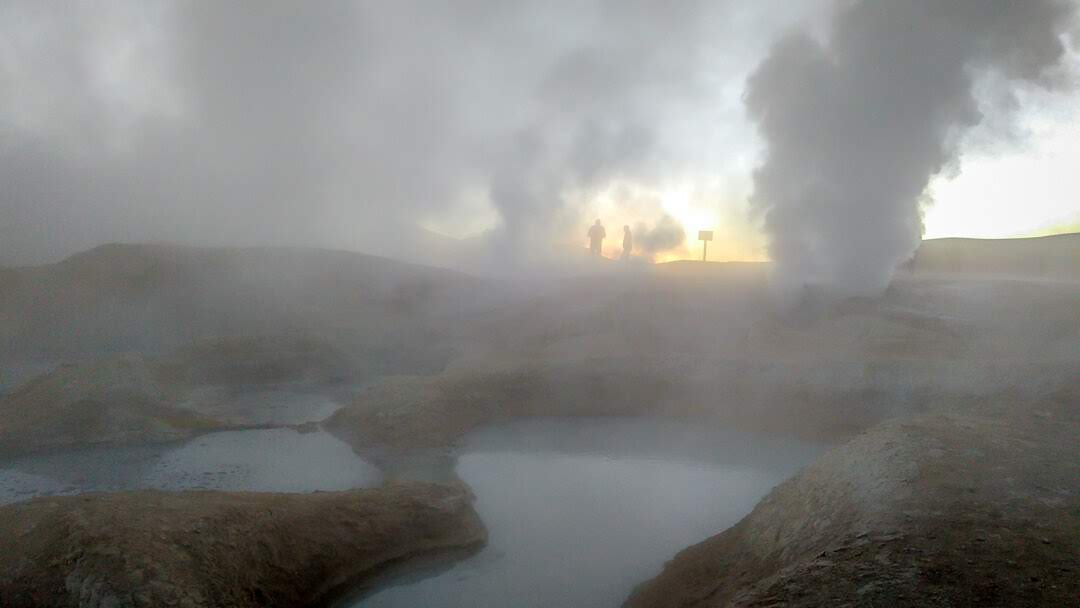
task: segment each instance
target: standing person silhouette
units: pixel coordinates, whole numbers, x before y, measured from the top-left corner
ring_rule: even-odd
[[[602,240],[606,237],[606,231],[598,218],[590,228],[587,234],[590,241],[590,251],[593,256],[599,256],[601,253]]]
[[[633,246],[633,237],[629,225],[624,225],[623,231],[624,231],[623,245],[622,256],[622,260],[629,261]]]

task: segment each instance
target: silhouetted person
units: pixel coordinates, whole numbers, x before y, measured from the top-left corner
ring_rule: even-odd
[[[593,226],[591,226],[587,234],[590,241],[590,251],[592,255],[599,256],[601,252],[601,247],[603,239],[606,237],[606,231],[598,218]]]
[[[633,237],[629,225],[624,225],[624,232],[622,258],[624,260],[629,260],[633,247]]]

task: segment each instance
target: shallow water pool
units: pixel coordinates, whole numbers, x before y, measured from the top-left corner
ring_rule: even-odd
[[[299,432],[290,428],[223,432],[208,434],[180,444],[130,447],[103,447],[60,453],[0,460],[0,504],[46,495],[64,495],[90,492],[141,489],[183,490],[198,489],[280,492],[300,492],[341,490],[379,485],[382,476],[378,470],[354,454],[348,445],[323,432]]]
[[[490,532],[489,545],[478,554],[427,578],[407,580],[352,604],[356,607],[393,608],[420,607],[609,608],[619,606],[635,585],[658,573],[663,563],[680,550],[737,523],[765,493],[820,453],[820,446],[668,421],[633,419],[545,419],[487,429],[468,438],[458,460],[456,472],[477,494],[477,508]]]

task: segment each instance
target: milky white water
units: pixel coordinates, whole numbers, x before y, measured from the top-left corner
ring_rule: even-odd
[[[330,491],[378,485],[382,481],[380,472],[354,454],[348,445],[321,431],[303,433],[290,429],[271,429],[222,432],[205,435],[181,444],[129,447],[105,447],[53,454],[0,460],[0,505],[37,496],[138,489],[185,490],[194,489],[282,492]]]
[[[458,460],[457,473],[477,494],[476,506],[490,533],[489,545],[478,554],[427,578],[414,577],[352,604],[356,607],[409,608],[428,606],[471,608],[608,608],[619,606],[635,585],[658,573],[663,563],[680,550],[734,525],[773,487],[815,457],[821,447],[795,441],[769,438],[675,422],[635,419],[548,419],[522,422],[485,430],[470,437]]]

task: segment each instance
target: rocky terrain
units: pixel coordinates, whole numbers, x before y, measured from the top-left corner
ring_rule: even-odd
[[[0,455],[56,450],[98,444],[118,444],[173,441],[225,426],[218,421],[179,407],[165,393],[154,377],[152,368],[140,355],[127,355],[81,364],[63,365],[51,373],[33,380],[11,395],[0,398]]]
[[[222,386],[294,383],[317,384],[332,384],[352,381],[357,371],[351,358],[328,341],[315,335],[297,332],[292,334],[265,334],[253,336],[221,336],[199,340],[155,360],[155,376],[162,383],[180,394],[189,387],[207,385]]]
[[[371,387],[323,424],[365,453],[424,451],[447,445],[477,426],[537,415],[633,415],[690,416],[703,422],[781,434],[814,436],[842,445],[772,494],[741,524],[678,555],[658,578],[643,585],[626,604],[631,607],[885,605],[1058,606],[1080,597],[1080,360],[1080,286],[1072,282],[908,276],[899,278],[884,298],[873,302],[831,302],[810,292],[793,310],[741,315],[757,298],[750,289],[709,299],[715,309],[698,307],[685,287],[664,274],[636,285],[630,298],[575,291],[583,305],[533,310],[490,323],[486,331],[505,339],[480,359],[460,362],[438,376],[391,378]],[[667,291],[670,317],[639,314],[659,298],[650,289]],[[730,268],[710,270],[728,278],[728,286],[754,277],[745,273],[732,280]],[[716,321],[707,325],[685,320],[696,316]]]
[[[714,287],[682,267],[635,280],[631,287],[613,283],[569,288],[558,297],[580,303],[523,308],[484,322],[476,334],[496,337],[461,349],[473,355],[457,360],[439,375],[389,377],[366,388],[351,403],[324,422],[324,427],[361,450],[383,448],[395,451],[444,447],[478,426],[529,416],[640,415],[689,417],[751,430],[839,441],[890,418],[940,410],[988,412],[1002,402],[1033,402],[1075,385],[1080,375],[1080,307],[1080,285],[1073,283],[955,280],[910,278],[898,280],[882,300],[871,302],[827,302],[810,295],[793,311],[768,311],[761,279],[736,268],[708,269],[726,293],[713,293]],[[663,313],[656,312],[659,300],[665,299]]]
[[[740,524],[683,552],[630,598],[628,606],[919,605],[1063,605],[1076,595],[1080,476],[1080,284],[1061,274],[1045,274],[1048,247],[1076,239],[1009,245],[1031,259],[1013,266],[991,261],[973,270],[963,265],[965,243],[930,244],[880,299],[838,300],[812,285],[786,302],[770,293],[765,265],[680,263],[644,268],[607,268],[594,274],[525,285],[503,284],[352,254],[290,250],[207,250],[135,246],[106,246],[49,267],[0,271],[0,361],[71,361],[0,396],[0,455],[89,446],[174,441],[212,430],[266,425],[253,411],[263,388],[315,391],[346,405],[320,424],[394,479],[446,479],[425,469],[450,470],[457,440],[478,427],[533,416],[642,416],[690,418],[702,424],[823,440],[839,447],[772,493]],[[90,500],[125,512],[151,535],[159,505],[197,500],[188,495],[126,494]],[[51,517],[84,504],[66,499],[14,505]],[[199,537],[209,552],[235,521],[211,518]],[[199,499],[226,509],[219,501],[314,500],[323,496],[243,498],[208,494]],[[103,508],[73,542],[92,543],[94,526],[111,526]],[[0,562],[0,577],[27,567],[27,562]],[[19,528],[13,515],[0,534]]]
[[[0,396],[0,454],[8,455],[106,444],[111,445],[165,442],[188,438],[196,434],[215,430],[273,425],[262,416],[234,404],[245,392],[261,387],[286,387],[332,394],[350,383],[353,371],[350,358],[323,341],[306,334],[209,338],[162,357],[130,353],[57,366],[54,370],[28,382],[9,395]]]
[[[37,499],[0,508],[0,605],[11,608],[50,606],[101,608],[116,606],[251,607],[326,605],[346,593],[353,594],[389,571],[418,558],[447,557],[477,548],[485,542],[485,529],[473,509],[468,491],[461,487],[410,485],[371,490],[303,495],[205,492],[137,492]]]
[[[828,454],[773,491],[738,525],[677,555],[658,577],[640,587],[625,605],[632,608],[742,606],[1068,606],[1080,596],[1080,416],[1076,407],[1079,391],[1052,401],[1018,409],[1007,416],[979,417],[967,415],[933,414],[883,423]]]

